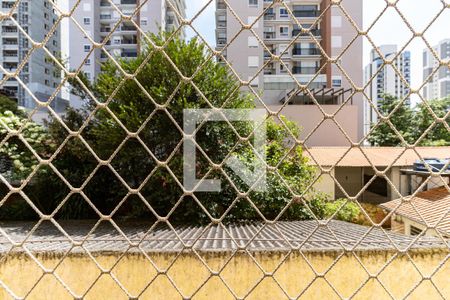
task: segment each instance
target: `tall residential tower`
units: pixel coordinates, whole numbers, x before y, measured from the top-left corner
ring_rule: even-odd
[[[76,0],[68,0],[71,8],[78,4],[74,12],[73,17],[87,34],[96,42],[101,42],[111,33],[111,37],[106,44],[106,49],[112,56],[124,58],[136,57],[140,49],[141,33],[131,21],[124,20],[115,28],[116,24],[121,20],[119,11],[125,15],[134,15],[133,21],[137,24],[144,33],[157,33],[161,30],[175,30],[181,25],[175,10],[184,17],[186,8],[184,0],[170,0],[171,5],[165,0],[147,1],[141,5],[140,0],[85,0],[80,2]],[[72,20],[69,25],[70,44],[68,48],[69,66],[72,70],[80,67],[92,81],[100,71],[100,63],[106,61],[109,57],[100,49],[95,49],[87,59],[86,57],[91,50],[92,45],[86,35]]]
[[[355,38],[357,31],[338,6],[332,5],[331,0],[289,0],[281,2],[269,0],[227,0],[228,5],[222,0],[216,0],[216,46],[243,81],[250,81],[250,85],[261,94],[265,104],[276,107],[289,99],[291,104],[283,109],[283,113],[292,116],[304,128],[306,133],[311,130],[320,122],[323,115],[313,103],[311,97],[301,91],[293,77],[301,84],[308,84],[308,89],[329,114],[337,111],[342,104],[347,103],[339,112],[338,121],[342,123],[350,138],[355,141],[363,136],[363,108],[362,95],[355,94],[353,87],[336,63],[330,63],[324,54],[331,58],[340,56],[338,63],[352,80],[355,86],[362,86],[363,76],[362,56],[363,48],[362,38]],[[317,146],[337,146],[348,145],[349,141],[331,120],[326,120],[308,141],[308,145]],[[362,0],[347,0],[345,4],[346,11],[352,18],[356,26],[362,27]],[[237,19],[236,14],[244,24],[252,25],[255,35],[249,30],[242,30],[243,25]],[[254,76],[264,65],[264,71]],[[281,56],[282,64],[274,55]]]
[[[447,66],[443,66],[439,67],[439,62],[428,48],[423,51],[423,79],[424,81],[428,80],[426,84],[423,89],[423,97],[427,100],[439,99],[444,98],[450,96],[450,70]],[[450,58],[450,39],[447,39],[440,42],[434,49],[440,60],[444,61],[448,61]],[[436,68],[438,70],[435,72]],[[433,75],[430,77],[431,73]]]
[[[374,48],[371,52],[370,62],[365,69],[365,82],[368,84],[366,92],[375,107],[379,107],[379,102],[383,99],[385,95],[389,95],[401,100],[406,99],[404,103],[410,106],[409,87],[411,84],[411,54],[408,50],[399,54],[397,45],[382,45],[377,49],[382,54],[382,58]],[[364,110],[364,121],[365,135],[369,132],[372,125],[378,121],[378,115],[371,105],[365,101]],[[393,64],[384,64],[384,60],[393,60]]]
[[[51,35],[45,46],[50,53],[56,57],[60,56],[60,27],[57,23],[57,17],[53,5],[53,0],[24,0],[20,1],[8,0],[1,0],[1,10],[4,15],[12,12],[12,16],[20,26],[22,30],[10,19],[5,19],[1,22],[0,57],[0,64],[7,73],[16,73],[20,65],[26,58],[26,62],[21,71],[17,73],[19,79],[23,82],[23,86],[14,78],[10,78],[0,85],[1,90],[17,100],[19,105],[29,109],[34,108],[36,103],[32,96],[43,102],[47,102],[61,82],[61,74],[57,70],[53,61],[43,49],[32,49],[32,40],[37,43],[44,41],[47,35]],[[60,98],[58,93],[53,99],[52,105],[58,111],[61,106],[65,107],[67,103]],[[30,39],[26,38],[25,31]],[[27,92],[24,86],[30,91]]]

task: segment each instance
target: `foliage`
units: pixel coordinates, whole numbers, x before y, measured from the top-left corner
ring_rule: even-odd
[[[444,123],[438,123],[433,126],[429,132],[424,138],[421,143],[421,145],[428,146],[450,146],[450,132],[444,125]],[[420,103],[416,115],[418,126],[418,133],[423,133],[431,126],[435,119],[425,103]],[[447,98],[429,101],[427,103],[431,110],[433,111],[437,118],[444,118],[450,109],[450,97]],[[450,118],[447,118],[445,122],[447,123],[448,127],[450,127]]]
[[[392,115],[389,119],[407,143],[414,144],[428,129],[433,123],[435,119],[425,103],[420,103],[415,110],[406,105],[401,105]],[[368,139],[371,144],[375,146],[398,146],[402,144],[400,139],[386,121],[382,121],[374,130],[371,134]],[[450,133],[442,122],[432,126],[429,132],[421,140],[419,146],[443,146],[450,145]],[[450,98],[434,100],[426,101],[438,119],[445,117],[450,107]],[[397,107],[400,101],[391,96],[386,95],[380,103],[379,111],[382,115],[387,116]],[[450,124],[448,117],[445,123]]]
[[[325,219],[329,218],[333,216],[335,219],[343,221],[354,222],[360,213],[360,210],[358,205],[346,199],[339,199],[334,201],[330,201],[327,195],[322,193],[317,193],[314,198],[310,203],[310,206],[312,211],[318,219]],[[333,214],[337,211],[336,215]]]
[[[230,152],[248,167],[259,161],[251,147],[253,126],[250,122],[231,122],[232,127],[225,122],[209,122],[203,125],[196,134],[196,141],[203,151],[197,151],[196,178],[220,179],[222,183],[221,194],[195,192],[192,196],[184,194],[181,187],[183,180],[183,153],[181,143],[183,135],[179,128],[183,128],[183,109],[188,108],[254,108],[253,98],[240,92],[239,83],[225,67],[208,58],[206,47],[195,39],[188,42],[177,39],[167,42],[165,36],[152,36],[157,45],[166,44],[164,50],[185,77],[180,75],[164,55],[150,46],[135,59],[119,60],[120,68],[130,74],[136,74],[136,80],[124,78],[116,64],[109,62],[104,64],[96,82],[90,84],[83,75],[80,81],[72,80],[72,92],[87,101],[84,110],[69,110],[63,120],[71,130],[79,130],[90,114],[94,115],[82,130],[82,139],[73,136],[67,141],[68,131],[56,120],[51,120],[47,125],[52,142],[58,145],[64,143],[53,164],[73,187],[83,187],[83,192],[103,215],[114,213],[114,217],[142,217],[169,216],[171,223],[198,223],[210,221],[210,217],[219,218],[226,214],[224,221],[249,220],[262,220],[261,213],[265,218],[274,219],[281,213],[283,219],[311,219],[313,214],[293,195],[302,195],[313,181],[315,171],[303,154],[301,146],[292,147],[288,141],[299,137],[300,127],[284,118],[282,123],[269,119],[265,122],[267,127],[266,160],[270,168],[267,176],[268,192],[251,191],[247,194],[249,187],[228,168],[212,169],[209,160],[216,164],[221,164]],[[65,183],[48,169],[36,175],[36,190],[32,194],[38,199],[34,200],[47,213],[51,213],[68,193]],[[96,218],[97,214],[82,196],[74,194],[62,207],[57,216],[65,218]],[[339,206],[322,199],[314,202],[315,194],[311,191],[305,195],[317,209],[321,209],[321,216],[325,217]],[[139,195],[130,195],[117,173],[129,187],[140,191]],[[346,207],[337,217],[347,219],[353,215]],[[110,166],[98,166],[98,160],[111,161]],[[97,107],[96,102],[107,103],[107,108]],[[82,84],[87,86],[92,93],[87,93]],[[39,200],[41,194],[46,200],[46,204]],[[185,81],[184,77],[192,78],[192,83]],[[127,131],[137,135],[131,138]],[[167,113],[159,108],[166,107]]]
[[[0,136],[2,140],[7,136],[8,130],[17,130],[21,129],[20,136],[24,139],[22,140],[16,135],[10,136],[0,148],[0,154],[8,158],[12,161],[11,180],[23,180],[36,166],[38,161],[36,157],[23,141],[26,141],[31,148],[39,155],[43,155],[51,145],[49,136],[43,127],[25,118],[16,115],[10,111],[6,111],[1,113],[0,114]]]
[[[399,106],[397,110],[390,116],[389,120],[407,143],[414,143],[416,134],[414,130],[415,127],[412,109],[407,105],[402,103],[399,107],[400,100],[388,95],[385,95],[382,101],[379,102],[379,112],[384,116],[388,116]],[[367,140],[374,146],[396,146],[402,143],[399,137],[387,122],[383,121],[379,125],[371,134]]]
[[[13,114],[17,116],[24,117],[26,116],[25,112],[19,108],[16,101],[4,95],[0,94],[0,113],[5,113],[3,112],[9,111],[13,113]]]

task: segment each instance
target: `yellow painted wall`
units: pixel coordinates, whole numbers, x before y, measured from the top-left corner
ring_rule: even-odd
[[[211,274],[198,257],[192,254],[183,254],[174,261],[175,255],[148,254],[148,258],[141,254],[128,254],[122,257],[114,254],[104,254],[95,256],[101,266],[106,269],[112,268],[111,273],[133,297],[142,293],[140,299],[181,299],[180,295],[173,286],[174,283],[187,298],[195,293],[193,299],[234,299],[224,282],[240,297],[248,295],[248,299],[287,299],[280,286],[292,297],[302,294],[302,299],[335,299],[339,298],[324,279],[325,277],[344,298],[352,296],[356,292],[354,299],[390,299],[380,282],[391,292],[393,297],[397,299],[403,298],[422,278],[406,256],[395,257],[390,265],[382,271],[377,280],[369,277],[356,259],[355,254],[366,267],[369,272],[379,272],[387,261],[393,258],[395,252],[364,252],[344,255],[339,258],[339,253],[307,253],[304,258],[300,253],[289,254],[263,253],[254,254],[254,261],[248,254],[240,253],[230,260],[231,253],[211,254],[201,254],[201,258],[215,271],[224,268],[220,273],[222,279]],[[92,259],[85,255],[70,255],[60,263],[62,256],[38,255],[37,260],[48,268],[55,268],[55,273],[76,294],[85,295],[85,299],[129,299],[109,274],[101,274]],[[7,257],[2,257],[0,261],[0,280],[5,284],[18,296],[23,297],[34,286],[27,299],[73,299],[64,287],[50,274],[43,274],[35,262],[24,254],[12,254]],[[430,275],[444,260],[449,251],[437,251],[410,252],[410,256],[424,276]],[[450,298],[450,261],[447,261],[433,277],[433,281],[444,297]],[[423,281],[410,295],[410,299],[442,299],[429,281]],[[317,276],[307,264],[306,258],[319,275],[324,272],[338,259],[331,270],[323,277]],[[170,267],[166,275],[162,274],[158,276],[149,259],[161,269]],[[0,299],[11,299],[5,290],[0,288]],[[273,277],[264,275],[257,264],[269,274],[273,273]],[[365,281],[366,285],[360,288]]]

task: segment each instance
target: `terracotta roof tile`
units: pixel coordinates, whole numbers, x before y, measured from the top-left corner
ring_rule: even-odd
[[[371,166],[370,162],[375,166],[390,166],[393,162],[393,166],[411,166],[419,157],[415,151],[411,149],[406,150],[401,147],[373,147],[351,148],[349,151],[349,147],[313,147],[304,151],[305,155],[311,158],[310,164],[317,164],[323,166],[331,166],[338,163],[338,166],[345,167],[367,167]],[[449,158],[450,156],[450,147],[417,147],[416,150],[423,158],[429,158],[434,157],[442,159]]]
[[[401,199],[398,199],[379,205],[388,211],[393,211],[397,214],[429,227],[435,227],[446,235],[450,235],[450,194],[445,187],[442,187],[418,193],[416,197],[412,197],[408,202],[402,202]]]

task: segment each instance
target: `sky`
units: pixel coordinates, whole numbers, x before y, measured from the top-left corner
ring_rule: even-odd
[[[364,30],[368,30],[371,27],[368,33],[375,45],[392,44],[398,45],[400,50],[407,44],[406,50],[411,52],[412,89],[418,89],[423,82],[422,73],[422,56],[423,50],[427,47],[424,41],[419,37],[414,38],[409,44],[408,42],[413,36],[412,32],[403,21],[400,15],[393,7],[389,7],[377,22],[372,26],[377,17],[383,10],[386,6],[386,0],[363,0],[363,8]],[[439,41],[450,37],[450,9],[446,9],[439,17],[435,18],[443,8],[443,2],[450,6],[450,0],[401,0],[397,3],[397,7],[409,23],[415,32],[423,32],[424,36],[431,46],[436,45]],[[215,44],[215,1],[205,0],[187,0],[187,15],[189,19],[196,15],[206,4],[210,3],[192,24],[213,48]],[[370,52],[373,47],[366,38],[364,40],[363,61],[363,65],[369,64],[370,59]],[[187,33],[189,37],[194,36],[194,32],[188,29]],[[413,103],[420,100],[416,97],[412,97]],[[345,6],[348,1],[343,0],[341,5]],[[424,31],[433,20],[432,25],[424,32]]]

